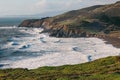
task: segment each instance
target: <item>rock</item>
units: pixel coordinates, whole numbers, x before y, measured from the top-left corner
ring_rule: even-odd
[[[13,42],[12,45],[15,46],[20,44],[17,42]]]
[[[23,46],[19,49],[25,49],[30,47],[32,45],[30,45],[28,44]]]
[[[0,64],[0,67],[3,67],[4,65],[5,64]]]
[[[78,47],[74,47],[73,49],[74,51],[78,51],[79,50]]]
[[[92,60],[92,56],[90,54],[88,57],[88,61],[91,62]]]
[[[0,68],[6,66],[10,65],[8,64],[0,64]]]
[[[21,27],[42,27],[42,25],[45,19],[50,18],[48,17],[40,19],[33,19],[25,20],[18,26]]]
[[[42,43],[46,43],[46,40],[45,42],[44,37],[41,37],[40,40]]]

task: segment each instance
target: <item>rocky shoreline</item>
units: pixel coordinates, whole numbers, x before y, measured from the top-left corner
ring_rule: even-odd
[[[106,44],[112,44],[114,47],[119,48],[120,48],[120,38],[114,37],[102,37],[104,38],[99,38],[105,40],[106,42]]]
[[[120,10],[120,2],[115,2],[117,3],[106,5],[101,5],[93,6],[77,10],[70,11],[63,14],[52,17],[47,17],[40,19],[31,19],[23,21],[19,26],[20,27],[33,27],[42,28],[45,30],[41,33],[49,33],[49,37],[50,36],[61,38],[74,37],[74,38],[81,37],[95,37],[103,39],[108,42],[105,43],[113,44],[113,46],[118,47],[120,48],[120,22],[119,24],[120,18],[119,12]]]
[[[40,22],[38,22],[39,24],[36,23],[34,24],[31,23],[31,26],[30,25],[31,20],[30,22],[28,21],[23,21],[23,22],[20,26],[20,27],[23,26],[33,27],[32,26],[40,28],[40,27],[45,29],[43,30],[45,31],[40,32],[43,33],[49,33],[50,36],[55,37],[62,38],[60,37],[64,38],[75,37],[73,38],[82,37],[95,37],[105,40],[107,44],[111,44],[115,47],[120,48],[120,38],[116,37],[113,37],[107,36],[104,34],[100,35],[102,34],[93,34],[86,32],[82,31],[84,32],[80,32],[79,30],[69,30],[68,31],[67,26],[60,27],[57,29],[58,28],[54,29],[48,29],[49,26],[45,27],[43,25],[44,19],[42,20],[35,20]],[[29,26],[28,24],[29,22]]]
[[[40,32],[43,33],[49,33],[50,36],[55,37],[62,38],[60,37],[64,38],[75,37],[73,38],[82,37],[95,37],[105,40],[107,44],[111,44],[115,47],[120,48],[120,38],[116,37],[112,36],[114,37],[108,36],[107,36],[104,34],[100,35],[102,34],[93,34],[86,32],[82,31],[84,32],[82,32],[78,30],[69,30],[68,31],[67,26],[60,27],[57,29],[58,28],[54,29],[48,29],[48,27],[43,27],[42,23],[43,24],[42,22],[44,22],[40,20],[39,25],[39,26],[37,25],[39,24],[35,25],[36,24],[31,25],[31,26],[44,28],[44,31]],[[28,26],[30,27],[30,25],[27,24],[27,23],[25,20],[22,24],[22,25],[19,26]],[[28,22],[28,24],[29,23],[31,22]]]

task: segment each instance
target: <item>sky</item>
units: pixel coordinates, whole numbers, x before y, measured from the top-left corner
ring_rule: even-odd
[[[47,15],[49,16],[54,15],[65,12],[72,10],[80,9],[86,7],[94,5],[98,5],[105,4],[115,3],[116,1],[120,1],[118,0],[0,0],[0,17],[11,15],[11,16],[18,15],[36,15],[34,14],[41,15],[39,14],[43,15],[43,14],[47,16]]]

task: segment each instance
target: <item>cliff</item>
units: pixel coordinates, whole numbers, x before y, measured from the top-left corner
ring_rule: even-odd
[[[111,35],[111,33],[115,33],[114,32],[119,34],[120,30],[120,2],[115,2],[117,3],[106,5],[99,5],[85,8],[77,10],[70,11],[63,14],[52,17],[48,17],[40,19],[36,19],[26,20],[22,22],[19,26],[20,27],[40,27],[44,28],[44,31],[42,32],[47,32],[51,35],[49,36],[62,37],[91,37],[95,36],[98,37],[102,37],[107,35]],[[120,37],[119,35],[118,37]]]

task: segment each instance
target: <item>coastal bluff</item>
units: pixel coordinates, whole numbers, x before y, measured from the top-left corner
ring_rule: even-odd
[[[18,26],[21,27],[35,27],[39,28],[39,27],[44,29],[43,33],[44,32],[48,32],[50,36],[59,37],[100,37],[109,36],[116,37],[120,37],[120,3],[119,1],[113,4],[105,5],[97,5],[81,9],[77,10],[70,11],[63,14],[52,17],[48,17],[39,19],[31,19],[25,20]]]

